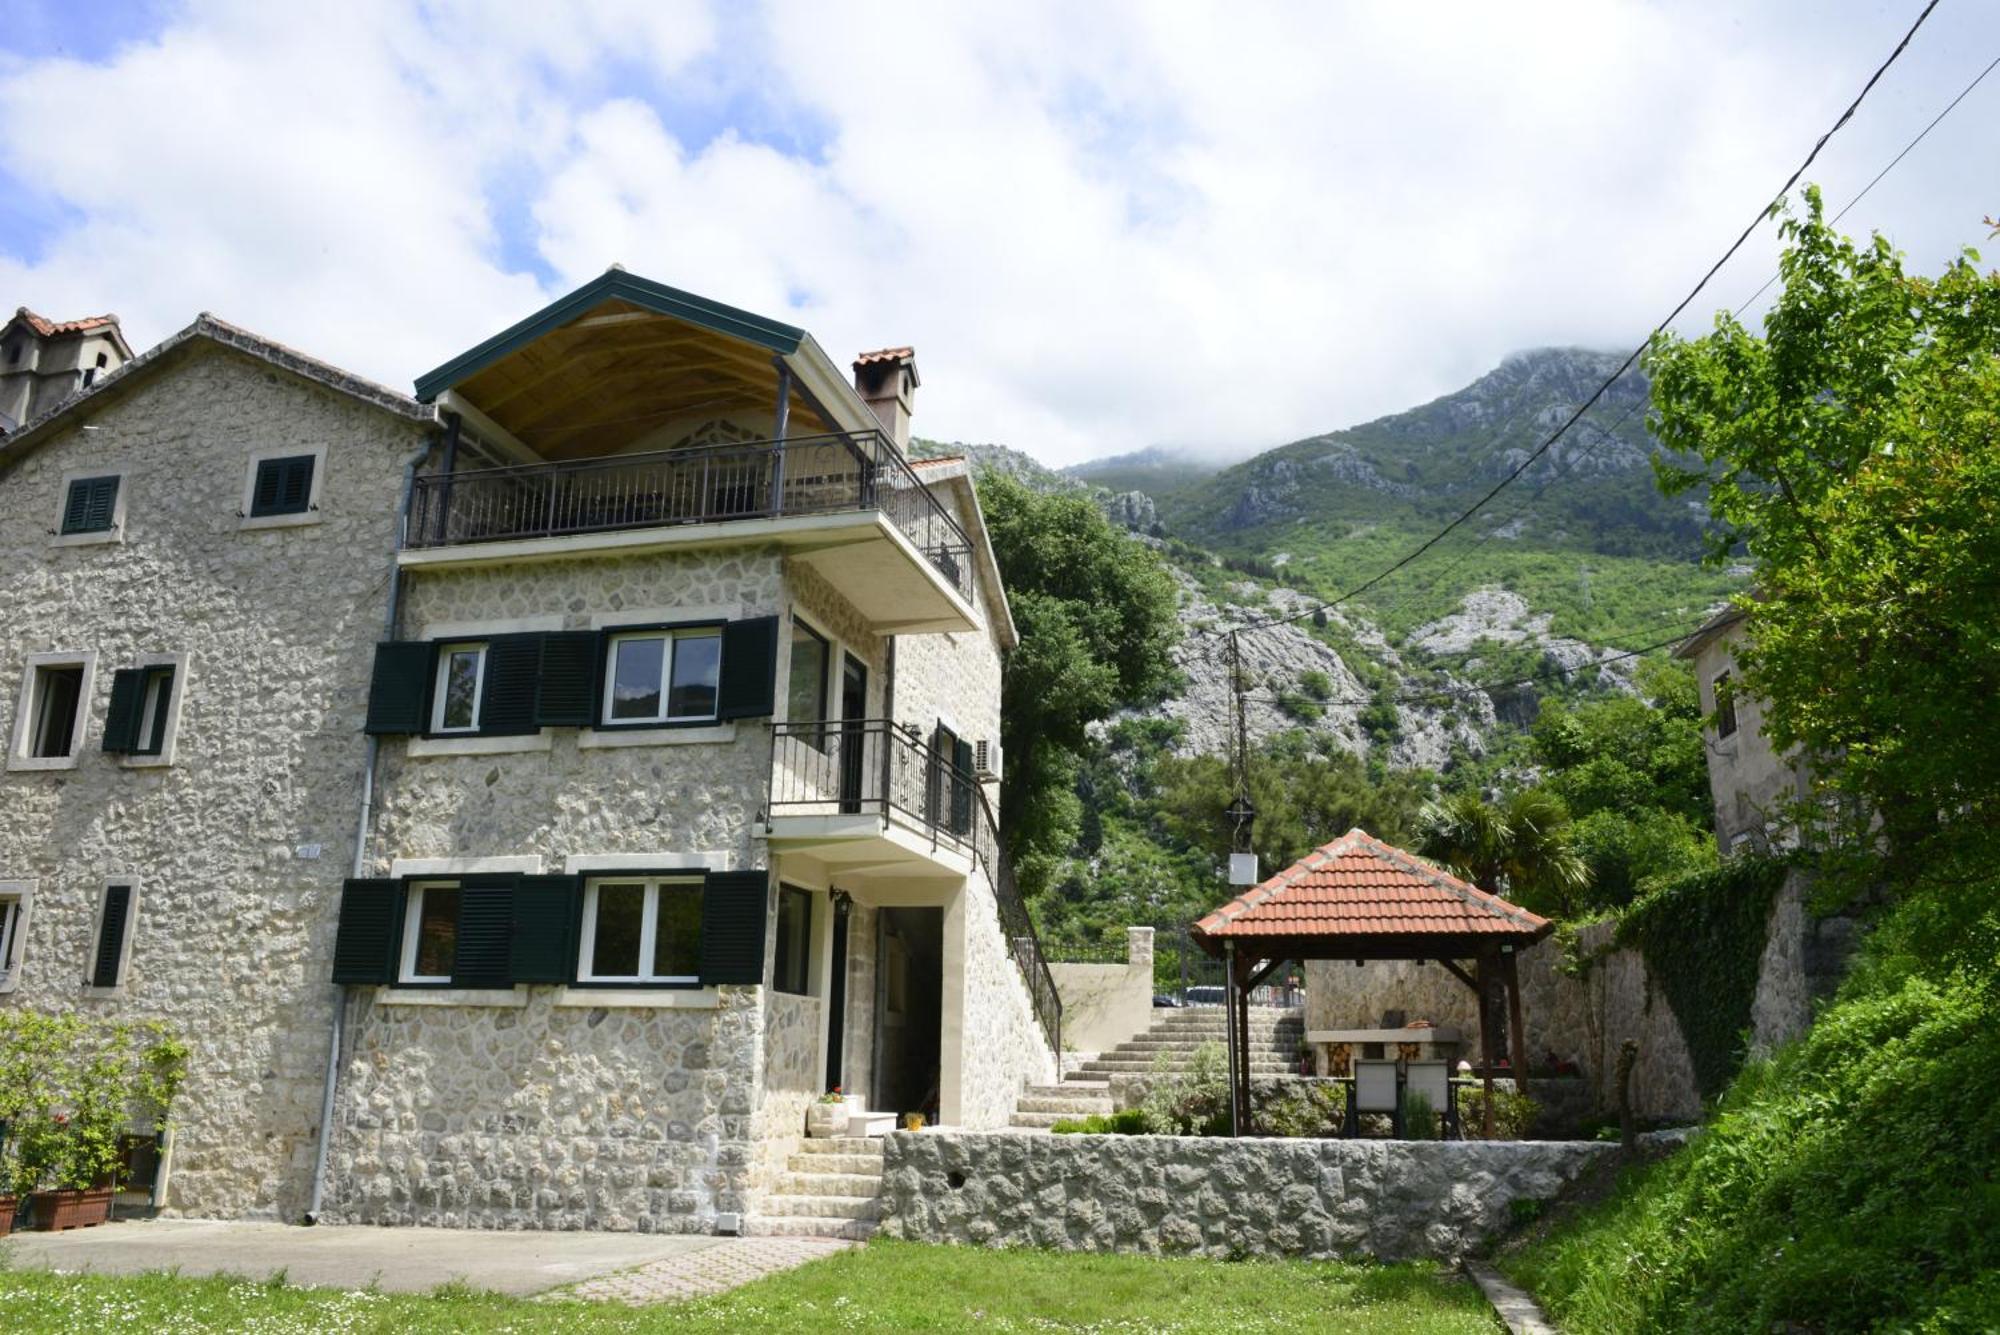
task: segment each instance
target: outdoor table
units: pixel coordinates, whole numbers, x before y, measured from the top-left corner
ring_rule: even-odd
[[[1322,1029],[1308,1030],[1304,1037],[1314,1050],[1316,1071],[1323,1074],[1332,1071],[1331,1049],[1334,1044],[1346,1044],[1353,1050],[1369,1044],[1383,1044],[1385,1056],[1393,1056],[1392,1045],[1417,1045],[1419,1059],[1454,1060],[1462,1038],[1460,1031],[1453,1026],[1409,1028]],[[1350,1050],[1350,1057],[1362,1054]]]

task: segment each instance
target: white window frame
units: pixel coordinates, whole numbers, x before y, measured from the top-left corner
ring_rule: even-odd
[[[0,994],[11,993],[17,989],[27,942],[37,881],[33,880],[0,881],[0,904],[11,907],[0,907]]]
[[[183,707],[188,694],[188,653],[143,655],[133,666],[143,669],[167,667],[172,669],[171,687],[167,707],[167,717],[160,750],[157,754],[125,754],[120,763],[129,768],[165,767],[173,765]],[[149,735],[155,703],[149,683],[146,699],[142,703],[140,738]]]
[[[412,882],[407,886],[401,949],[398,962],[397,986],[449,985],[451,975],[420,975],[415,972],[419,947],[423,900],[427,891],[434,888],[461,889],[461,882],[454,878],[438,878]]]
[[[83,752],[92,710],[92,697],[95,679],[96,651],[34,653],[26,657],[21,688],[18,696],[14,729],[7,762],[8,770],[37,771],[72,769],[76,767]],[[29,754],[36,711],[36,684],[42,668],[82,667],[78,698],[77,714],[70,753],[60,757],[37,757]]]
[[[720,653],[723,628],[717,624],[674,628],[640,629],[613,633],[607,638],[599,728],[643,728],[669,725],[714,723],[718,720],[716,708],[702,714],[673,715],[669,711],[674,669],[680,639],[711,638],[717,641],[718,673],[715,690],[717,709],[720,700]],[[662,656],[659,711],[651,717],[616,717],[614,692],[619,647],[627,641],[662,639],[666,646]]]
[[[122,543],[124,538],[129,477],[127,470],[112,468],[72,470],[64,473],[61,478],[54,515],[50,528],[52,534],[51,545],[61,547]],[[111,526],[105,530],[72,534],[62,534],[62,524],[66,514],[71,486],[77,481],[114,476],[118,483]]]
[[[134,939],[142,902],[142,884],[138,878],[113,874],[101,879],[84,964],[85,994],[95,996],[122,995],[130,972]],[[129,887],[129,897],[123,936],[120,943],[117,972],[113,983],[108,986],[98,986],[92,981],[109,892],[115,886]]]
[[[610,872],[585,879],[577,974],[578,983],[660,986],[698,986],[699,974],[661,975],[650,972],[657,941],[659,896],[665,888],[690,888],[699,896],[704,878],[682,874],[638,875]],[[602,975],[592,971],[600,885],[641,885],[644,889],[638,963],[639,972],[632,975]]]
[[[430,723],[430,732],[439,736],[461,737],[476,734],[480,729],[484,680],[489,642],[478,640],[439,643],[436,648],[432,693],[433,699]],[[472,723],[465,726],[447,726],[443,720],[447,701],[445,688],[452,655],[476,650],[478,656],[473,695]]]
[[[247,465],[239,513],[241,531],[318,524],[322,519],[320,508],[326,469],[327,447],[323,444],[316,446],[290,446],[266,449],[252,454]],[[267,460],[303,456],[312,455],[314,462],[306,509],[295,514],[252,516],[259,464]]]

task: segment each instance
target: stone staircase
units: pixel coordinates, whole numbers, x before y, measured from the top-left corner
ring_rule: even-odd
[[[1073,1083],[1105,1082],[1114,1076],[1150,1076],[1163,1054],[1174,1074],[1185,1071],[1196,1049],[1209,1042],[1227,1049],[1224,1009],[1219,1006],[1157,1010],[1150,1029],[1084,1064],[1067,1079]],[[1297,1074],[1304,1029],[1300,1011],[1253,1006],[1248,1020],[1252,1076]]]
[[[760,1236],[814,1237],[865,1240],[878,1229],[883,1169],[883,1142],[881,1138],[836,1137],[819,1139],[803,1137],[787,1161],[787,1171],[763,1200],[761,1212],[746,1223],[745,1234]]]
[[[1114,1111],[1109,1082],[1105,1080],[1070,1079],[1061,1084],[1029,1086],[1017,1102],[1011,1121],[1012,1127],[1031,1130],[1046,1130],[1058,1121],[1082,1118],[1094,1114],[1108,1115]]]

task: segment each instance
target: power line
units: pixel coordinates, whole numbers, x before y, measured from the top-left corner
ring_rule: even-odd
[[[1913,24],[1830,128],[1825,131],[1783,185],[1680,302],[1560,426],[1475,503],[1418,546],[1384,570],[1315,609],[1234,628],[1240,631],[1299,619],[1315,610],[1332,610],[1372,588],[1421,557],[1474,516],[1539,460],[1638,361],[1655,337],[1673,323],[1744,244],[1760,224],[1770,217],[1837,131],[1849,122],[1870,92],[1904,51],[1940,1],[1929,0]]]

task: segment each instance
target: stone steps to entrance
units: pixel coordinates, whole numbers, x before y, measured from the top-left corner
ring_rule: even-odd
[[[793,1194],[775,1194],[766,1198],[763,1213],[766,1217],[794,1217],[835,1218],[873,1222],[880,1218],[880,1203],[878,1198],[866,1198],[840,1195],[832,1196]]]
[[[1080,1095],[1025,1095],[1016,1103],[1017,1112],[1073,1113],[1079,1116],[1094,1113],[1108,1113],[1113,1110],[1112,1101],[1108,1094],[1097,1094],[1093,1092]]]
[[[851,1197],[857,1199],[873,1200],[878,1196],[882,1185],[882,1175],[878,1168],[875,1173],[791,1172],[780,1179],[774,1189],[775,1194],[787,1196]]]
[[[882,1143],[878,1138],[866,1137],[837,1136],[825,1138],[802,1138],[797,1153],[810,1154],[868,1154],[880,1161],[883,1150]]]
[[[1156,1072],[1156,1061],[1149,1059],[1099,1060],[1086,1065],[1086,1073],[1095,1076],[1114,1074],[1148,1075]],[[1251,1067],[1252,1074],[1280,1075],[1297,1072],[1297,1061],[1252,1058]],[[1190,1062],[1171,1062],[1168,1066],[1167,1074],[1177,1074],[1185,1070]]]
[[[880,1227],[875,1221],[836,1219],[831,1218],[778,1216],[758,1218],[748,1222],[744,1230],[745,1236],[778,1237],[804,1237],[868,1241]]]
[[[847,1175],[866,1175],[878,1179],[883,1175],[883,1160],[880,1154],[850,1153],[793,1153],[787,1160],[787,1170],[793,1173],[812,1175],[826,1174]]]
[[[883,1142],[878,1138],[844,1136],[820,1139],[802,1138],[786,1161],[787,1170],[761,1200],[759,1213],[744,1223],[746,1236],[798,1236],[867,1240],[878,1228],[883,1169]]]

